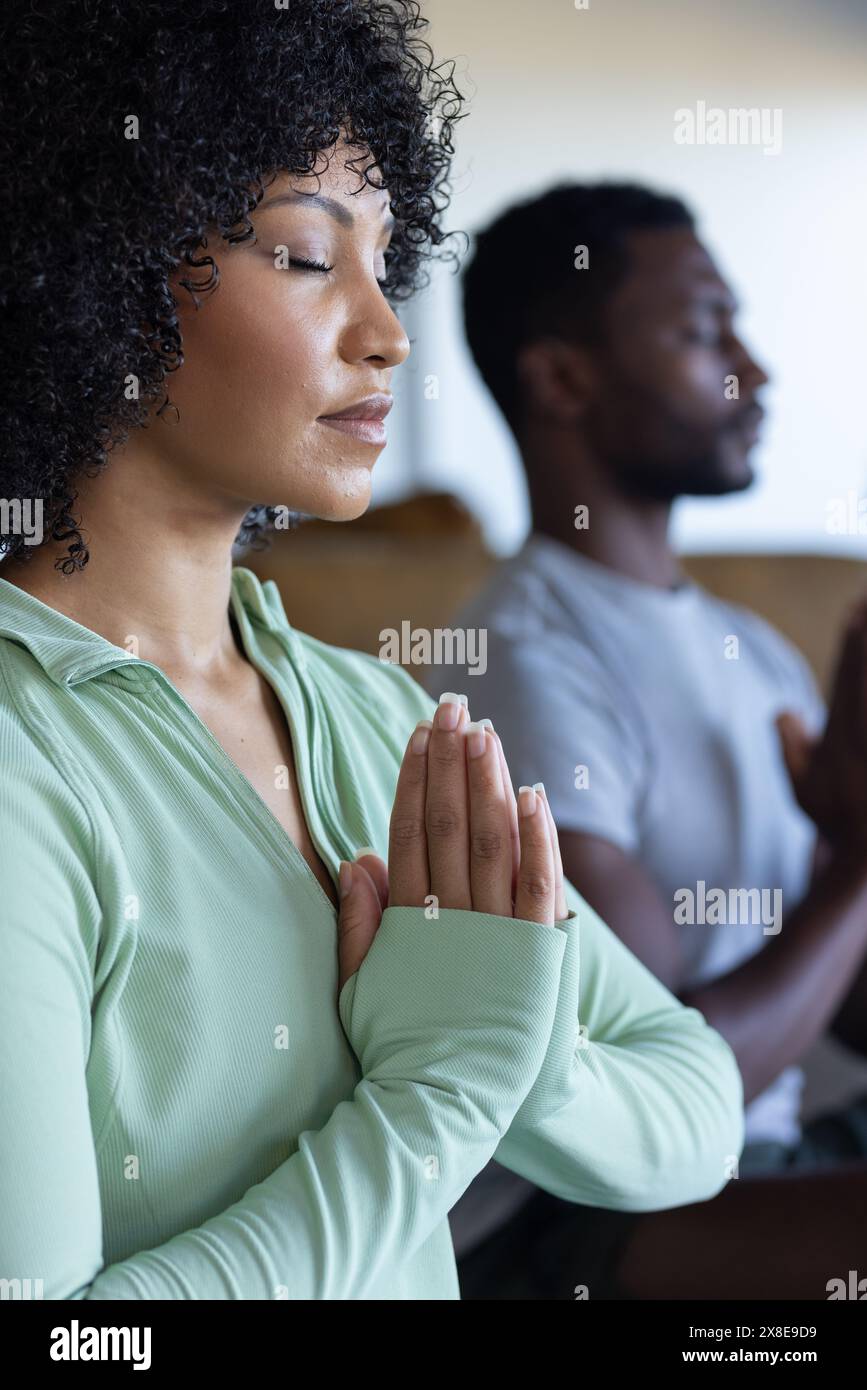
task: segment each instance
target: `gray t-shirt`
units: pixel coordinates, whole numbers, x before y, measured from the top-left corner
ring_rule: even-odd
[[[515,786],[543,781],[558,828],[603,836],[640,861],[671,908],[686,967],[684,989],[722,976],[765,947],[807,890],[814,839],[814,828],[794,802],[773,719],[786,708],[798,712],[814,731],[821,727],[824,709],[805,660],[774,630],[750,611],[721,602],[691,581],[667,591],[632,580],[536,533],[451,625],[487,631],[486,671],[471,674],[468,667],[433,667],[426,683],[433,695],[449,689],[467,693],[472,718],[490,717],[503,742]],[[534,1189],[493,1161],[452,1211],[452,1229],[459,1255],[504,1220]],[[803,1073],[790,1065],[745,1109],[746,1141],[797,1142]]]

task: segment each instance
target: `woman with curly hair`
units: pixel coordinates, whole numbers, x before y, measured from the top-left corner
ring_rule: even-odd
[[[3,17],[2,473],[8,519],[41,513],[41,530],[8,524],[0,573],[0,1056],[4,1096],[0,1278],[38,1281],[52,1299],[458,1298],[448,1212],[492,1155],[550,1192],[575,1202],[636,1211],[714,1196],[742,1142],[740,1080],[729,1048],[695,1011],[682,1009],[563,882],[553,824],[540,789],[513,791],[496,734],[449,694],[436,707],[403,670],[316,641],[289,626],[275,586],[232,564],[233,548],[285,514],[349,520],[366,509],[394,372],[410,348],[393,306],[415,289],[438,245],[458,93],[418,35],[423,23],[411,0],[209,0],[67,3],[54,20],[35,4],[12,0]]]

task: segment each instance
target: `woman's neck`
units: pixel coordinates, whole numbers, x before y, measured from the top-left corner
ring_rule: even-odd
[[[233,541],[246,509],[240,504],[210,495],[138,445],[112,454],[108,467],[95,478],[79,480],[76,507],[91,556],[85,569],[65,576],[54,564],[65,552],[65,543],[44,543],[27,563],[6,562],[0,576],[77,622],[160,667],[170,676],[198,680],[218,677],[242,659],[229,620]]]

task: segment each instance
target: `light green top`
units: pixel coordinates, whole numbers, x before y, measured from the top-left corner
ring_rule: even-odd
[[[682,1007],[569,887],[570,920],[556,927],[455,910],[388,908],[367,957],[337,998],[336,914],[309,867],[258,794],[163,673],[0,579],[0,1279],[40,1280],[51,1299],[456,1299],[459,1293],[447,1212],[491,1157],[564,1199],[638,1211],[709,1199],[723,1187],[742,1148],[742,1086],[733,1053],[697,1011]],[[237,567],[230,600],[247,655],[275,689],[291,726],[300,792],[313,841],[330,872],[366,844],[384,856],[399,763],[414,722],[432,713],[432,701],[405,672],[369,656],[330,647],[289,627],[276,587]]]

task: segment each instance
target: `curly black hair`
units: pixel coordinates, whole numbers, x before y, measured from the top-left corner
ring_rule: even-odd
[[[371,187],[388,187],[396,225],[386,259],[385,295],[396,304],[426,283],[425,261],[451,258],[441,220],[448,203],[453,126],[463,115],[452,62],[437,65],[420,32],[428,26],[413,0],[69,0],[4,0],[0,22],[0,354],[2,361],[0,488],[4,498],[42,499],[44,540],[69,542],[56,566],[68,574],[87,565],[88,551],[75,513],[75,478],[94,475],[162,397],[161,411],[170,405],[167,377],[184,359],[171,275],[183,266],[182,288],[197,302],[218,284],[219,269],[206,247],[208,230],[233,244],[254,237],[250,216],[279,170],[305,175],[345,131],[372,156],[360,172]],[[252,544],[274,518],[265,504],[247,513],[237,543]],[[11,534],[0,538],[1,560],[26,559],[36,547]],[[377,163],[383,182],[370,176]]]
[[[598,345],[603,331],[603,308],[622,280],[629,266],[627,237],[638,230],[695,226],[693,214],[681,200],[635,183],[603,182],[592,184],[560,183],[503,211],[475,237],[473,254],[462,276],[464,329],[477,369],[516,436],[521,434],[523,401],[517,371],[518,350],[535,338],[551,335]],[[579,246],[588,248],[590,274],[575,270],[575,251]],[[533,247],[541,249],[541,255],[529,255]]]

